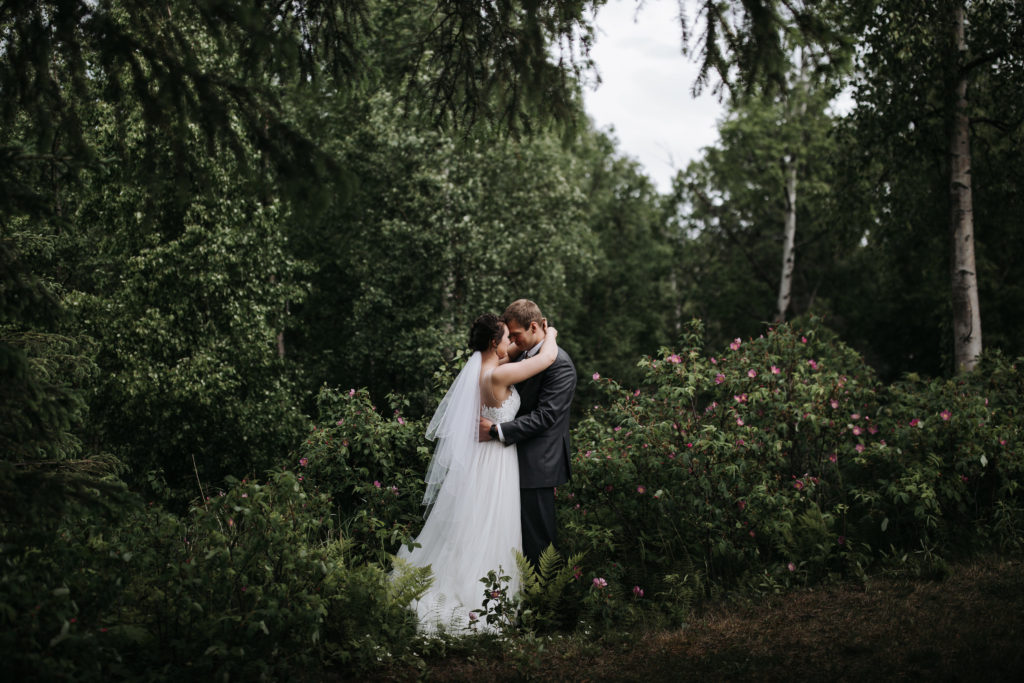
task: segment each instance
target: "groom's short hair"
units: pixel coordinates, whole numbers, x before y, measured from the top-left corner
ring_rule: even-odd
[[[526,299],[518,299],[510,304],[505,310],[501,317],[501,321],[507,325],[510,321],[515,321],[524,329],[529,327],[532,322],[536,322],[540,326],[543,322],[543,316],[537,304],[530,300]]]

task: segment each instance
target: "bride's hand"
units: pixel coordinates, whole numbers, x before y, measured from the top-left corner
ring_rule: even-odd
[[[555,327],[548,325],[546,328],[546,338],[549,338],[553,340],[557,339],[557,331]]]

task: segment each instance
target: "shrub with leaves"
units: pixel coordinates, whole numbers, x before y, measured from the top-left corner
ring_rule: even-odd
[[[327,660],[343,661],[352,672],[365,671],[379,664],[383,650],[400,657],[412,642],[416,623],[405,607],[426,585],[422,572],[396,584],[379,565],[354,562],[330,517],[325,495],[307,493],[299,475],[285,470],[264,483],[230,480],[228,488],[199,502],[184,519],[151,505],[128,513],[115,525],[100,519],[80,519],[66,525],[56,545],[6,558],[0,601],[6,625],[2,639],[9,670],[23,678],[55,678],[73,675],[77,679],[148,676],[156,679],[205,678],[278,678],[297,672],[308,673]]]
[[[325,387],[318,396],[319,420],[311,429],[298,451],[294,465],[317,491],[329,496],[332,506],[332,516],[349,545],[353,560],[387,563],[387,557],[418,532],[423,520],[423,479],[429,459],[424,422],[403,417],[401,410],[405,406],[401,399],[393,396],[389,415],[379,412],[365,390],[338,391]]]
[[[1020,383],[1012,366],[996,359],[971,378],[924,383],[913,378],[888,388],[880,384],[862,358],[814,321],[803,333],[786,324],[752,340],[736,339],[720,353],[704,353],[698,324],[690,328],[682,351],[663,350],[660,357],[641,360],[646,376],[640,388],[629,390],[595,373],[592,379],[607,395],[577,426],[573,482],[557,491],[564,538],[571,552],[587,551],[593,570],[604,576],[618,571],[618,584],[651,586],[656,592],[670,592],[681,576],[707,591],[738,588],[773,591],[843,573],[858,575],[891,548],[915,550],[940,544],[942,553],[965,551],[978,524],[995,523],[998,545],[1019,543],[1020,497],[1015,484],[1022,460],[1016,445]]]

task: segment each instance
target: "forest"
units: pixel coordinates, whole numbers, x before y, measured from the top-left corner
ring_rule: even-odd
[[[727,105],[717,142],[676,175],[666,194],[587,117],[581,98],[603,0],[14,0],[0,3],[0,642],[7,669],[19,680],[61,680],[364,677],[444,647],[423,638],[406,606],[428,581],[424,573],[392,581],[393,553],[421,527],[428,420],[466,357],[469,323],[523,296],[538,301],[579,371],[572,425],[574,478],[557,492],[561,544],[516,594],[481,605],[508,638],[678,625],[709,596],[765,594],[894,571],[941,577],[950,561],[985,551],[1018,557],[1024,548],[1024,322],[1024,6],[1014,0],[680,0],[680,48],[702,65],[695,89],[716,91]],[[480,594],[503,588],[498,574],[484,578]],[[843,115],[831,106],[841,91],[853,98]]]

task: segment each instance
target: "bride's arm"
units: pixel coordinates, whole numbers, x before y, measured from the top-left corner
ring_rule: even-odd
[[[558,349],[556,342],[557,330],[548,325],[544,341],[539,352],[534,357],[518,362],[500,365],[492,372],[492,381],[501,386],[507,387],[540,373],[552,365],[557,357]]]

